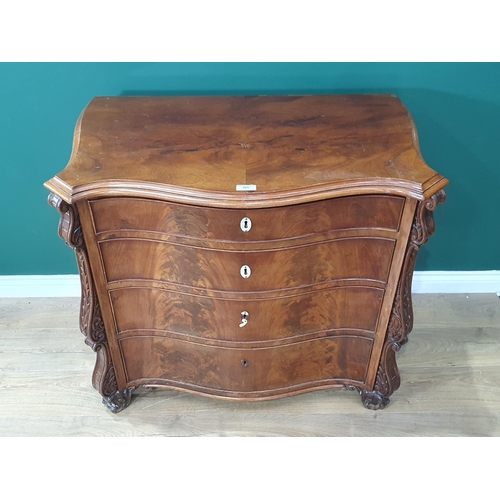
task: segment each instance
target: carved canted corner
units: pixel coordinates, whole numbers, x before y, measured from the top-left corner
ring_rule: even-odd
[[[420,248],[435,231],[435,225],[433,213],[437,206],[445,201],[446,197],[445,192],[441,190],[430,198],[419,203],[416,210],[411,230],[408,244],[388,326],[385,340],[374,386],[372,391],[362,390],[361,395],[364,406],[370,409],[383,409],[389,402],[389,398],[400,385],[400,377],[395,355],[408,340],[408,336],[413,327],[413,308],[411,290],[414,271],[417,255]]]
[[[90,346],[97,355],[96,362],[92,378],[93,387],[103,396],[103,401],[115,414],[127,407],[130,402],[133,389],[128,389],[119,392],[111,358],[104,324],[97,295],[95,289],[78,213],[75,206],[67,203],[55,194],[51,193],[48,198],[48,203],[59,211],[61,216],[58,231],[59,235],[75,252],[81,282],[80,329],[85,338],[85,343]]]
[[[84,245],[79,216],[75,207],[67,203],[58,196],[52,193],[50,193],[48,197],[48,204],[57,209],[61,216],[58,229],[59,236],[64,240],[67,245],[75,249],[81,248]]]

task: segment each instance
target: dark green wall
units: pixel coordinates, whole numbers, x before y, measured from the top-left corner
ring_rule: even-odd
[[[498,148],[500,141],[500,64],[440,63],[188,63],[90,63],[0,64],[0,166],[3,189],[0,201],[1,224],[0,275],[33,274],[72,274],[77,272],[73,254],[57,236],[58,214],[46,202],[48,192],[42,186],[45,181],[64,168],[70,155],[74,125],[82,109],[95,95],[209,94],[394,93],[401,98],[415,118],[419,133],[422,153],[428,164],[450,180],[447,202],[436,211],[437,232],[419,254],[417,270],[485,270],[500,269],[500,213],[499,209],[500,171]]]

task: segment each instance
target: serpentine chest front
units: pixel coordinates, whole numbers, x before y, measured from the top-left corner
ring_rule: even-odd
[[[418,249],[434,231],[432,212],[443,199],[446,180],[428,167],[420,156],[415,127],[406,109],[396,97],[369,96],[214,97],[94,98],[77,123],[72,158],[64,171],[46,183],[50,203],[61,212],[60,235],[75,249],[82,283],[81,326],[87,342],[98,354],[92,382],[112,411],[119,412],[130,403],[133,391],[143,387],[173,388],[216,397],[244,400],[272,399],[318,389],[339,388],[358,389],[367,408],[382,409],[400,382],[395,356],[412,327],[411,280]]]

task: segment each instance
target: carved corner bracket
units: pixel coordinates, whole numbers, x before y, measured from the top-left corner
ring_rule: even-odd
[[[81,285],[80,320],[80,329],[85,337],[85,343],[90,346],[97,355],[96,363],[93,374],[92,381],[93,386],[103,397],[103,403],[107,405],[114,414],[129,406],[134,388],[119,391],[111,358],[104,324],[97,295],[96,293],[78,212],[76,206],[67,203],[55,194],[51,193],[48,198],[48,203],[59,211],[61,216],[58,231],[59,235],[68,245],[74,249],[77,261]]]
[[[417,255],[420,248],[435,231],[433,212],[446,198],[445,192],[441,190],[430,198],[421,202],[417,205],[399,281],[396,291],[395,297],[375,382],[373,391],[360,390],[361,397],[365,407],[373,410],[382,409],[389,403],[389,396],[400,387],[400,378],[395,355],[408,340],[408,335],[413,327],[413,310],[411,290],[413,276]]]

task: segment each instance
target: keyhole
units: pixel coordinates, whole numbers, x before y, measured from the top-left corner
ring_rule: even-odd
[[[251,218],[245,217],[241,219],[240,223],[240,227],[243,232],[247,232],[251,230],[252,224],[252,223],[250,219]]]
[[[238,325],[241,327],[243,327],[247,325],[248,321],[249,313],[245,311],[244,310],[241,314],[241,323]]]
[[[247,360],[242,360],[241,362],[242,366],[246,368],[246,366],[247,368],[249,364]]]
[[[240,273],[242,277],[246,279],[249,278],[251,274],[251,270],[249,266],[247,265],[243,265],[240,270]]]

